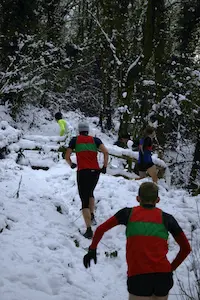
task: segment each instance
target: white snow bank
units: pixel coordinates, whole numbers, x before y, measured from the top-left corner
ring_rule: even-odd
[[[3,230],[0,236],[0,267],[1,271],[0,286],[1,300],[69,300],[93,300],[95,295],[96,300],[128,299],[128,295],[126,286],[125,237],[125,226],[119,226],[106,233],[98,246],[98,263],[87,270],[83,266],[82,259],[90,242],[80,235],[78,229],[84,230],[84,224],[81,214],[81,206],[76,183],[76,171],[70,169],[64,160],[56,161],[55,153],[40,154],[36,151],[27,151],[27,163],[34,165],[42,164],[51,167],[48,171],[39,170],[34,172],[30,167],[16,165],[13,153],[4,160],[0,161],[0,188],[2,196],[0,202],[0,225]],[[122,177],[114,177],[107,174],[102,174],[95,190],[96,206],[96,219],[99,224],[114,214],[123,207],[137,205],[136,196],[141,182],[152,180],[148,178],[140,181],[127,180]],[[191,231],[198,222],[198,215],[197,206],[200,202],[200,197],[190,197],[185,190],[169,189],[163,179],[158,181],[161,202],[157,205],[165,211],[174,215],[190,240]],[[119,155],[131,155],[137,160],[139,152],[134,152],[129,149],[123,149],[112,145],[115,135],[108,136],[96,126],[97,120],[93,118],[85,118],[75,113],[68,112],[64,116],[69,119],[75,129],[80,120],[87,120],[91,128],[91,133],[102,139],[110,152]],[[188,285],[188,276],[193,279],[191,256],[178,269],[174,277],[175,284],[170,293],[169,300],[183,299],[183,295],[177,296],[172,294],[180,294],[177,284],[177,275],[187,289]],[[41,118],[38,122],[38,127],[29,128],[29,135],[34,134],[54,136],[60,132],[55,120],[44,119],[42,111],[38,112]],[[44,144],[48,152],[49,144],[55,142],[45,136],[46,142],[42,139],[38,141],[29,141],[22,139],[8,147],[33,147]],[[169,258],[171,262],[179,250],[171,237],[169,243]],[[118,250],[118,256],[114,258],[106,257],[105,252],[112,252]],[[153,155],[154,163],[159,164],[164,167],[163,162]],[[198,242],[199,232],[194,230],[193,234]],[[117,175],[117,168],[107,171]],[[61,207],[63,214],[58,213],[57,207]],[[127,171],[123,175],[131,176]],[[22,175],[22,181],[19,188],[19,182]],[[19,189],[19,197],[17,198],[17,191]],[[198,244],[194,247],[198,251]],[[30,115],[34,112],[30,110]]]
[[[60,146],[61,145],[50,145],[52,144],[47,145],[42,143],[32,141],[24,140],[26,139],[22,139],[17,143],[13,143],[11,146],[10,144],[8,148],[10,151],[14,151],[18,152],[21,149],[29,149],[31,150],[36,149],[40,150],[41,148],[44,152],[48,153],[52,150],[57,151]]]
[[[66,137],[64,136],[50,136],[34,135],[24,135],[23,138],[27,140],[43,143],[57,142],[61,142],[66,140]]]
[[[0,124],[0,148],[3,148],[9,145],[9,144],[17,142],[20,138],[22,134],[22,132],[21,131],[10,126],[7,121],[1,121]]]
[[[90,241],[86,240],[79,234],[78,229],[84,230],[84,223],[80,212],[81,204],[78,194],[76,180],[76,171],[70,169],[63,160],[53,165],[49,171],[34,171],[27,167],[20,167],[14,163],[12,159],[6,159],[0,162],[0,188],[2,193],[0,222],[4,228],[5,224],[9,224],[9,229],[4,229],[0,236],[0,265],[1,273],[0,286],[1,300],[18,300],[22,299],[31,300],[78,300],[93,300],[95,295],[96,300],[127,299],[125,249],[125,226],[117,226],[104,235],[98,247],[98,261],[97,265],[92,264],[91,268],[86,270],[83,265],[82,260]],[[101,176],[95,191],[96,205],[96,219],[99,224],[114,214],[120,209],[126,206],[130,207],[137,204],[136,197],[140,183],[151,179],[147,178],[141,181],[126,180],[121,177],[115,178],[106,174]],[[159,190],[161,201],[157,206],[165,211],[174,215],[188,237],[191,238],[191,229],[198,219],[198,213],[195,205],[199,203],[200,197],[191,197],[183,190],[166,190],[164,180],[159,180]],[[176,274],[186,287],[188,286],[187,269],[188,265],[191,278],[193,273],[190,258],[176,270]],[[169,243],[169,258],[171,262],[179,249],[171,237]],[[177,277],[174,276],[175,286],[170,292],[169,300],[178,299],[173,294],[180,293],[177,287]],[[105,252],[111,253],[118,250],[118,256],[114,258],[106,257]],[[18,199],[15,195],[22,175],[22,179]],[[58,206],[62,207],[63,215],[56,211]]]

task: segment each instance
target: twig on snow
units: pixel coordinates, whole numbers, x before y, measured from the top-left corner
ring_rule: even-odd
[[[21,175],[19,183],[18,188],[14,196],[15,197],[18,199],[19,197],[19,193],[22,180],[22,175]]]

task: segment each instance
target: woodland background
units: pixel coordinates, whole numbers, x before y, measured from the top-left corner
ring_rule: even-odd
[[[108,133],[113,130],[113,120],[117,117],[120,121],[119,136],[124,133],[129,133],[134,140],[139,137],[144,126],[149,123],[156,127],[157,137],[164,152],[171,150],[178,154],[186,147],[193,147],[192,161],[185,158],[183,162],[176,162],[179,166],[179,171],[183,168],[182,164],[192,163],[188,186],[194,186],[200,166],[200,60],[200,0],[180,0],[176,1],[164,0],[117,0],[113,1],[103,0],[64,0],[2,0],[0,4],[0,104],[8,107],[13,118],[17,118],[22,115],[22,110],[28,104],[48,108],[53,114],[59,110],[71,111],[79,110],[87,116],[99,116],[99,124],[104,132]],[[184,184],[180,175],[177,183]]]

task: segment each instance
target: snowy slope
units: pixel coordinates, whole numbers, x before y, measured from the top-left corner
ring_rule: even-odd
[[[10,154],[8,158],[0,161],[0,187],[1,191],[0,208],[0,247],[1,254],[0,259],[1,276],[0,281],[0,300],[81,300],[106,299],[104,300],[127,299],[126,280],[125,245],[125,226],[118,226],[105,234],[98,248],[98,265],[93,265],[89,270],[85,269],[82,263],[83,257],[90,242],[81,236],[78,229],[84,230],[84,224],[80,212],[81,205],[76,186],[76,171],[69,168],[64,160],[51,162],[49,171],[34,171],[30,167],[17,165],[14,160],[16,155]],[[96,217],[99,224],[125,206],[138,205],[135,199],[141,182],[148,180],[139,181],[127,180],[121,177],[114,177],[103,173],[95,190],[96,204]],[[158,206],[167,212],[173,214],[176,218],[190,240],[192,231],[195,227],[198,221],[197,203],[200,203],[200,197],[190,197],[184,190],[166,189],[164,180],[160,180],[159,184],[161,201]],[[27,134],[41,134],[45,128],[45,135],[56,135],[57,125],[54,121],[45,120],[42,128],[40,121],[37,128],[34,127],[27,129]],[[193,279],[191,256],[180,266],[176,274],[186,287],[188,286],[188,265],[190,278]],[[169,300],[183,299],[177,287],[177,277],[174,275],[175,285],[170,294]],[[171,262],[179,249],[171,237],[169,243],[169,258]],[[113,137],[108,137],[104,134],[100,134],[99,130],[93,127],[102,140],[109,144],[113,143]],[[71,124],[75,128],[80,117],[69,113]],[[117,250],[118,256],[114,258],[106,257],[105,252],[110,253]],[[193,234],[199,239],[198,230],[194,230]],[[58,212],[57,207],[62,209],[63,215]],[[30,158],[36,159],[33,154],[29,152]]]
[[[2,254],[0,258],[1,275],[0,286],[1,300],[32,300],[36,299],[43,300],[85,299],[89,300],[94,298],[110,300],[119,299],[126,299],[127,295],[126,286],[125,241],[125,227],[119,226],[106,233],[99,246],[98,264],[87,271],[82,264],[82,258],[86,251],[82,249],[89,246],[90,242],[82,237],[78,232],[78,228],[84,230],[84,226],[80,211],[80,201],[77,193],[76,180],[76,172],[72,170],[62,160],[48,171],[34,171],[27,167],[18,167],[11,158],[0,162],[1,170],[1,180],[0,185],[2,197],[0,203],[1,208],[0,223],[2,228],[9,227],[0,234],[0,249]],[[140,182],[131,181],[120,177],[116,178],[108,175],[102,175],[95,192],[97,205],[96,215],[98,223],[101,223],[122,207],[136,205],[136,196]],[[176,217],[186,233],[190,238],[191,224],[197,221],[197,212],[195,206],[196,199],[189,197],[184,190],[172,190],[167,192],[161,184],[160,189],[161,202],[158,206]],[[181,279],[187,283],[186,268],[184,263],[177,272]],[[170,260],[174,257],[178,249],[172,239],[170,239]],[[118,250],[118,258],[105,257],[105,252],[112,252]],[[18,199],[16,194],[21,176],[22,180]],[[62,208],[63,214],[57,213],[56,205]],[[171,294],[179,292],[176,285]],[[80,247],[76,247],[75,239],[80,243]],[[186,262],[190,265],[189,258]],[[170,299],[177,299],[172,296]]]

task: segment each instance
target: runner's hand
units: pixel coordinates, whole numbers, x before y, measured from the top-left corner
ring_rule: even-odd
[[[75,169],[77,166],[77,164],[73,163],[71,165],[71,169]]]
[[[104,165],[101,169],[101,173],[106,174],[106,167]]]
[[[93,258],[95,265],[97,262],[97,260],[96,249],[90,249],[90,247],[88,253],[84,256],[83,261],[83,263],[85,267],[86,268],[90,267],[90,263]]]

